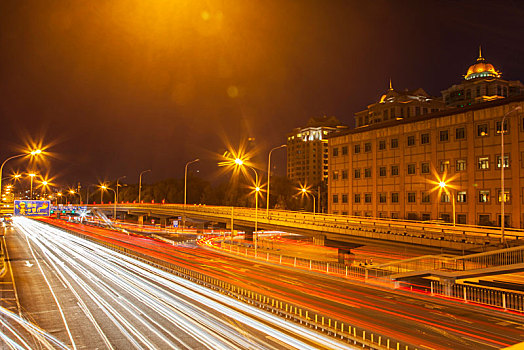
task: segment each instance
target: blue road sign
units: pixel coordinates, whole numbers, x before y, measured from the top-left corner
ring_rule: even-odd
[[[14,215],[19,216],[50,216],[50,201],[34,200],[15,200],[14,203],[15,208],[14,209]]]

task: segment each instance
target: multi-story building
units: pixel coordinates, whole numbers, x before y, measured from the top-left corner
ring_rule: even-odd
[[[421,220],[443,219],[453,222],[454,201],[456,222],[462,224],[500,225],[501,201],[505,197],[505,224],[514,227],[524,227],[524,95],[477,104],[462,108],[456,108],[400,120],[391,120],[382,123],[340,132],[329,135],[329,159],[328,212],[335,214]],[[505,194],[501,193],[501,165],[505,163]],[[504,126],[505,151],[501,156],[501,141],[502,119],[506,116]],[[445,182],[448,193],[438,186],[441,181]]]
[[[478,103],[524,94],[524,85],[519,81],[508,81],[501,78],[502,73],[496,70],[492,64],[486,61],[479,48],[479,56],[475,64],[471,65],[464,76],[462,82],[442,91],[444,101],[447,106],[458,107],[466,107]]]
[[[328,149],[326,136],[335,131],[346,129],[349,127],[341,125],[338,119],[333,116],[329,117],[326,116],[322,117],[311,117],[305,127],[295,129],[287,135],[287,177],[294,182],[299,182],[305,185],[319,185],[323,180],[327,180],[328,172]]]
[[[421,88],[416,89],[411,91],[407,90],[401,91],[393,89],[391,81],[390,82],[389,90],[385,92],[377,102],[372,104],[368,105],[366,109],[355,114],[355,126],[359,127],[401,119],[408,119],[422,115],[435,112],[445,108],[444,103],[438,98],[432,97]]]

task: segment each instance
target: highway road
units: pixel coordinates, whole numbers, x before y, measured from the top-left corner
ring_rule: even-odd
[[[45,342],[16,330],[22,327],[10,318],[4,316],[0,318],[7,325],[13,325],[9,332],[3,332],[3,343],[14,342],[22,348],[97,348],[120,349],[138,348],[161,349],[167,348],[190,349],[351,349],[349,345],[327,337],[307,328],[300,327],[277,316],[240,302],[204,287],[53,227],[25,218],[15,218],[15,231],[10,234],[17,237],[18,241],[13,253],[33,275],[39,275],[42,282],[33,290],[25,289],[20,297],[23,315],[47,332],[44,339],[57,339],[55,343]],[[21,287],[31,278],[14,268],[15,276]],[[45,309],[37,309],[31,302],[31,298],[44,300]],[[21,250],[30,255],[23,256]]]
[[[476,306],[422,296],[416,296],[397,290],[381,289],[343,280],[306,272],[223,255],[192,245],[184,245],[173,246],[144,237],[129,235],[103,229],[62,222],[60,225],[109,242],[173,263],[266,295],[313,310],[348,324],[364,328],[382,335],[384,338],[399,339],[420,349],[497,349],[524,341],[524,319],[519,315]]]

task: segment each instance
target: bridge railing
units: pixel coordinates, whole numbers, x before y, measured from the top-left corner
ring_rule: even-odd
[[[119,207],[131,210],[154,210],[155,212],[168,214],[174,211],[180,214],[189,214],[219,218],[227,220],[233,215],[235,220],[241,220],[255,222],[255,216],[260,224],[271,224],[290,227],[297,227],[334,233],[348,234],[348,230],[358,231],[359,236],[374,238],[386,234],[429,239],[439,241],[448,241],[468,243],[479,245],[496,244],[500,236],[499,228],[424,222],[376,218],[370,218],[324,214],[317,214],[301,212],[278,210],[270,210],[268,216],[265,209],[259,209],[256,215],[254,208],[225,207],[217,206],[173,204],[118,204]],[[505,234],[508,240],[524,238],[524,230],[507,228]],[[103,207],[113,207],[109,203]]]

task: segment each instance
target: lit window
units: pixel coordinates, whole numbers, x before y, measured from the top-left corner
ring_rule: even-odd
[[[448,193],[443,192],[442,194],[441,192],[441,202],[448,203],[450,202],[450,197]]]
[[[424,174],[429,174],[430,172],[430,168],[429,163],[422,163],[421,166],[421,173]]]
[[[505,155],[504,158],[504,168],[509,168],[510,163],[509,162],[509,155]],[[497,168],[499,168],[500,169],[502,165],[502,158],[499,154],[496,158],[497,158]]]
[[[509,190],[505,190],[504,193],[504,202],[506,202],[506,203],[510,201],[510,192]],[[502,200],[502,191],[500,190],[498,190],[498,202],[500,203]]]
[[[449,166],[450,164],[449,160],[441,160],[440,163],[440,172],[445,172],[449,170]]]
[[[489,157],[479,157],[478,160],[478,169],[482,170],[489,169]]]
[[[489,193],[490,195],[489,190],[480,190],[479,193],[479,202],[482,203],[488,203],[490,198]]]
[[[466,191],[458,191],[457,194],[457,202],[462,203],[466,203],[467,200],[467,196]]]
[[[466,160],[461,159],[457,159],[459,160],[456,160],[456,171],[465,171],[466,169]]]
[[[479,124],[477,127],[477,136],[483,137],[488,135],[488,124]]]

